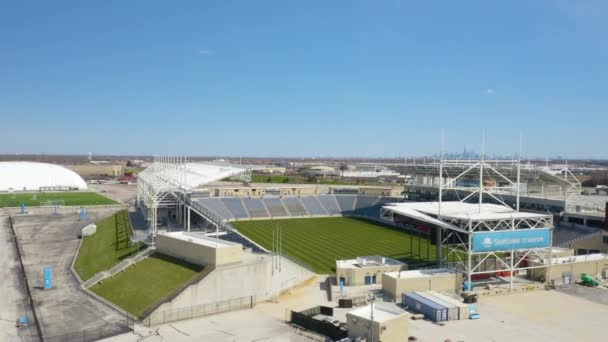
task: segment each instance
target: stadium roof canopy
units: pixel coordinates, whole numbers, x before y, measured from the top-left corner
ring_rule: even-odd
[[[407,216],[412,214],[433,217],[437,217],[441,207],[441,216],[445,218],[476,221],[483,220],[501,220],[515,218],[545,217],[548,215],[524,212],[519,212],[501,205],[486,203],[479,204],[454,201],[443,201],[440,208],[439,202],[394,203],[384,207],[384,208],[393,212]]]
[[[77,174],[73,171],[61,166],[47,163],[27,162],[20,162],[0,162],[0,191],[27,191],[56,190],[75,189],[79,190],[88,189],[85,181]]]
[[[212,182],[244,173],[247,169],[238,165],[220,164],[196,162],[176,163],[170,163],[156,162],[138,174],[138,179],[153,187],[157,191],[189,191],[195,189]]]
[[[502,222],[499,225],[502,229],[507,228],[520,229],[528,227],[551,227],[551,215],[523,212],[519,212],[510,208],[500,205],[485,203],[480,204],[455,201],[441,202],[441,206],[436,202],[395,203],[384,206],[382,216],[387,219],[392,220],[394,214],[400,215],[441,227],[465,233],[468,231],[457,222],[475,222],[475,227],[479,227],[479,223],[490,222]]]
[[[154,162],[147,168],[138,174],[138,200],[145,209],[144,213],[150,224],[150,229],[154,237],[157,230],[157,209],[163,207],[176,207],[188,200],[186,194],[209,183],[230,177],[239,176],[244,180],[249,181],[251,169],[245,166],[219,162],[188,162],[185,157],[167,156],[165,157],[155,157]]]

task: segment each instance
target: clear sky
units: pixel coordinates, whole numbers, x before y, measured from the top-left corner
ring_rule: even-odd
[[[445,127],[447,151],[479,150],[482,129],[486,129],[487,152],[507,154],[517,151],[519,131],[523,132],[525,156],[548,156],[608,158],[608,2],[579,0],[465,1],[64,1],[0,1],[0,153],[139,154],[168,154],[251,156],[422,156],[440,151],[440,129]]]

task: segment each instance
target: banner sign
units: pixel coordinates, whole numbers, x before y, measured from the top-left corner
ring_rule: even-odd
[[[505,251],[538,248],[545,248],[551,246],[551,229],[547,228],[541,228],[537,229],[530,229],[510,231],[479,232],[473,233],[472,240],[472,252],[488,252]]]

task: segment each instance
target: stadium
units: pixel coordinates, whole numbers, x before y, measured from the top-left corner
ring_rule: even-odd
[[[101,195],[70,170],[52,165],[27,163],[0,163],[0,169],[7,175],[23,174],[28,177],[3,178],[2,210],[8,219],[3,224],[12,227],[22,262],[22,272],[32,279],[40,279],[43,265],[32,260],[44,260],[55,275],[48,291],[27,283],[32,304],[30,315],[37,324],[24,337],[40,336],[46,341],[64,341],[83,335],[92,340],[119,335],[141,327],[149,329],[214,315],[251,310],[291,298],[306,288],[306,300],[275,308],[283,320],[313,335],[338,340],[346,338],[401,342],[419,328],[437,335],[436,327],[409,319],[418,315],[432,322],[466,321],[469,330],[479,316],[476,305],[484,308],[497,297],[508,295],[523,301],[548,289],[572,288],[580,280],[593,287],[606,283],[608,264],[604,242],[606,234],[605,221],[582,210],[566,211],[581,186],[569,178],[546,175],[544,170],[498,161],[443,161],[430,165],[406,166],[411,182],[404,187],[291,184],[251,184],[252,172],[263,170],[263,165],[232,164],[224,161],[193,162],[184,157],[155,157],[152,163],[137,175],[137,185],[124,185],[134,200],[116,201]],[[62,314],[82,322],[80,330],[66,334],[63,321],[49,309],[63,302]],[[460,325],[448,324],[459,336]],[[367,327],[377,324],[376,333]],[[276,325],[276,319],[263,324]],[[559,193],[549,197],[547,191]],[[544,189],[542,196],[535,189]]]

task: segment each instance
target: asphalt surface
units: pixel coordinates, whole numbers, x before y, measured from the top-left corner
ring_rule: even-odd
[[[87,221],[80,221],[76,213],[64,215],[50,216],[40,216],[28,215],[15,217],[15,229],[27,278],[43,336],[46,341],[60,340],[67,333],[74,333],[80,337],[85,336],[102,335],[118,329],[121,323],[125,324],[125,318],[121,314],[82,291],[76,278],[70,270],[72,261],[77,251],[80,241],[77,236],[82,228],[88,224],[111,214],[113,210],[102,210],[90,209],[87,213]],[[52,288],[44,291],[43,284],[43,266],[50,266],[52,271]]]
[[[29,324],[18,328],[16,325],[17,320],[20,316],[25,315],[29,321],[33,321],[33,314],[26,291],[25,281],[20,265],[12,231],[10,228],[8,216],[0,216],[0,341],[7,341],[36,340],[38,335],[34,324]]]

